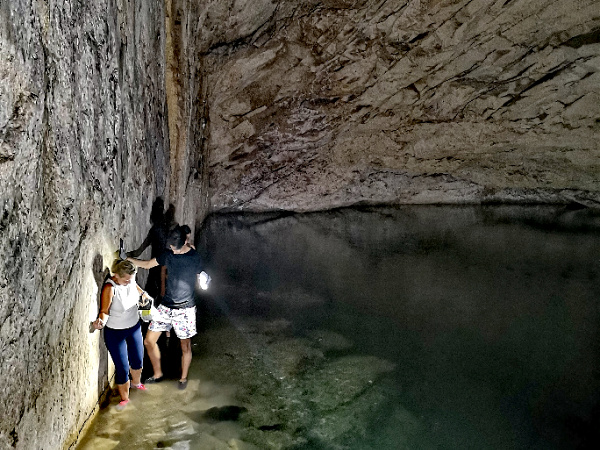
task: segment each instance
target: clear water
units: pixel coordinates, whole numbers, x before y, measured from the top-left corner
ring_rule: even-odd
[[[199,381],[185,394],[172,392],[154,393],[162,418],[163,437],[171,433],[171,441],[148,437],[140,448],[199,448],[202,425],[197,412],[215,405],[242,404],[252,410],[252,395],[238,396],[240,389],[219,380],[219,370],[210,371],[220,351],[210,352],[211,333],[225,323],[234,324],[228,334],[248,320],[288,321],[293,337],[306,340],[314,331],[329,332],[350,342],[351,346],[325,352],[320,365],[345,357],[366,356],[392,363],[394,370],[368,382],[387,398],[355,412],[353,420],[366,422],[332,440],[298,440],[288,448],[417,449],[561,449],[592,448],[599,441],[600,385],[598,282],[600,239],[600,216],[591,210],[561,207],[422,207],[351,209],[304,215],[231,215],[210,217],[197,244],[204,249],[214,279],[210,296],[204,297],[200,313],[203,331],[196,341],[192,372]],[[244,432],[257,424],[251,420],[219,423],[225,442],[252,442],[258,448],[279,448],[265,437],[274,427],[262,427],[259,435]],[[175,444],[176,425],[163,422],[173,416],[196,423],[184,444]],[[248,333],[239,342],[248,342],[248,353],[259,354],[262,343],[268,353],[282,336],[275,334],[268,340],[249,342]],[[102,412],[86,439],[108,433],[99,423],[115,414]],[[120,436],[144,416],[132,414],[113,435]],[[219,362],[224,381],[229,376],[225,359]],[[268,358],[272,365],[283,364],[273,351]],[[306,426],[295,429],[295,436],[312,433]],[[308,386],[291,376],[290,386]],[[318,424],[318,412],[312,412],[312,423]],[[347,405],[327,414],[330,419]]]

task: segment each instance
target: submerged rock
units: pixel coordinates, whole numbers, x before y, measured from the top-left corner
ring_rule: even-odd
[[[301,379],[301,383],[305,388],[305,398],[321,413],[332,411],[355,400],[367,390],[371,388],[382,374],[392,371],[396,365],[379,358],[370,356],[346,356],[327,363],[320,369],[308,373]]]
[[[315,340],[289,337],[289,328],[280,320],[267,321],[237,317],[231,320],[232,325],[207,331],[203,337],[203,349],[209,356],[202,358],[202,370],[210,378],[214,377],[238,386],[236,398],[245,409],[239,417],[244,429],[241,437],[261,448],[274,449],[312,448],[317,444],[333,448],[343,442],[354,442],[367,434],[372,422],[388,404],[389,396],[378,381],[395,368],[394,364],[374,356],[352,355],[328,360],[321,349],[315,349]],[[327,338],[330,342],[324,346],[331,348],[347,348],[349,342],[336,333],[321,330],[313,333],[313,338]]]
[[[326,352],[329,351],[341,351],[350,349],[353,345],[353,343],[341,334],[326,330],[315,330],[307,333],[307,335],[316,343],[314,344]]]
[[[407,450],[412,449],[411,441],[419,432],[423,432],[423,425],[420,420],[397,401],[397,396],[391,394],[384,386],[376,385],[348,403],[343,405],[328,413],[319,414],[308,432],[308,439],[317,448],[323,448],[340,450],[345,449],[376,450],[388,449]],[[374,429],[378,429],[377,433],[373,433]]]
[[[218,407],[214,407],[207,410],[202,414],[202,418],[206,420],[213,421],[236,421],[243,412],[248,410],[244,407],[233,405]]]

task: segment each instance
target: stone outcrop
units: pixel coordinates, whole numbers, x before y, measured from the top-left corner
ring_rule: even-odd
[[[597,202],[600,147],[600,8],[596,0],[446,0],[377,0],[233,1],[214,1],[198,1],[198,28],[205,32],[198,40],[198,52],[203,52],[208,102],[211,207],[216,210],[315,210],[360,203],[474,203],[490,201],[544,202]]]
[[[0,2],[0,355],[0,448],[37,449],[57,449],[72,441],[94,408],[110,377],[109,359],[98,332],[92,334],[89,328],[98,311],[98,290],[122,236],[128,246],[139,245],[150,225],[148,219],[153,198],[162,194],[168,202],[169,156],[166,118],[164,5],[159,2],[108,0],[88,2],[25,1],[13,0]]]
[[[235,317],[231,322],[235,324],[207,330],[203,333],[201,344],[203,351],[201,362],[203,377],[236,387],[234,400],[245,406],[240,418],[242,439],[262,448],[275,449],[300,448],[330,448],[334,449],[355,448],[383,448],[379,446],[369,446],[363,441],[374,419],[381,410],[404,415],[411,420],[396,423],[397,428],[401,427],[405,437],[420,425],[400,403],[390,407],[390,395],[382,381],[396,368],[393,363],[374,356],[355,354],[336,356],[331,353],[322,339],[296,338],[291,336],[291,323],[282,319],[269,321]],[[333,338],[333,333],[323,330],[315,330],[316,335],[323,334]],[[335,340],[346,340],[342,335],[336,335]]]

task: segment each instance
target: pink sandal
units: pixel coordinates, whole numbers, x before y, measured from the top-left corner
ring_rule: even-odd
[[[116,410],[121,411],[126,407],[130,400],[128,399],[126,400],[122,400],[119,404],[115,406]]]
[[[132,387],[137,389],[139,390],[146,391],[147,389],[144,384],[140,383],[139,385],[132,384]]]

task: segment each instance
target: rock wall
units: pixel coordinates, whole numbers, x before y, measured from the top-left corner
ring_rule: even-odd
[[[196,51],[197,40],[204,36],[205,30],[200,28],[201,23],[197,19],[197,6],[195,0],[166,0],[166,48],[167,68],[166,77],[170,143],[170,169],[171,176],[170,197],[177,210],[180,223],[188,224],[192,230],[200,227],[208,206],[207,188],[208,184],[208,166],[205,162],[205,116],[207,108],[205,97],[206,84],[203,75],[203,59],[201,54]]]
[[[596,0],[317,0],[293,1],[198,0],[198,28],[206,31],[198,41],[198,51],[204,54],[203,70],[208,84],[209,126],[207,152],[210,156],[210,203],[213,210],[315,210],[360,203],[472,203],[492,201],[597,203],[600,162],[600,6]]]
[[[197,227],[206,210],[316,210],[361,203],[474,203],[488,201],[576,201],[595,204],[600,200],[597,185],[600,162],[600,12],[597,0],[302,0],[167,0],[163,3],[140,0],[38,0],[13,0],[0,2],[0,354],[0,447],[55,449],[73,441],[107,383],[110,368],[98,333],[89,333],[89,322],[96,316],[99,286],[121,236],[129,247],[137,246],[148,230],[151,201],[158,195],[176,204],[179,221]]]
[[[121,236],[129,247],[138,246],[150,226],[148,218],[153,199],[160,194],[168,201],[170,177],[165,86],[165,4],[143,0],[45,1],[10,0],[0,2],[0,355],[0,448],[37,449],[58,449],[72,442],[95,406],[110,377],[109,359],[98,332],[91,333],[89,327],[98,310],[98,291]]]

